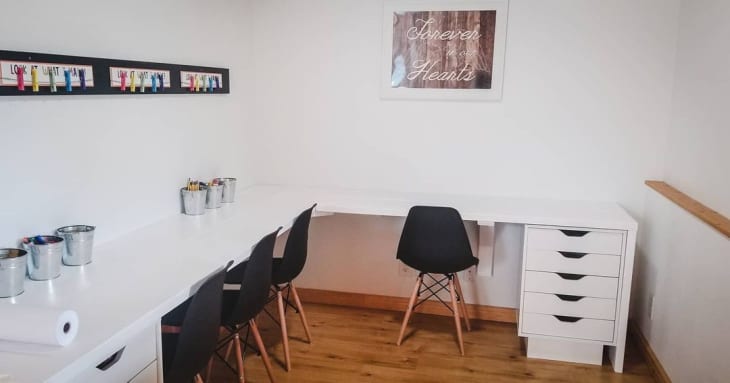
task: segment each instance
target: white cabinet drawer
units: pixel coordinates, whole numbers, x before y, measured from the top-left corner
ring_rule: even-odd
[[[523,312],[571,316],[594,319],[615,320],[616,303],[616,299],[596,298],[565,295],[525,292],[523,300]]]
[[[154,361],[145,368],[145,369],[138,373],[129,383],[157,383],[157,363],[158,362]]]
[[[155,327],[153,326],[137,334],[130,337],[127,342],[118,348],[117,351],[112,351],[109,356],[97,361],[82,372],[72,381],[76,382],[93,383],[97,382],[102,383],[125,383],[130,381],[153,362],[156,358],[156,338]]]
[[[525,275],[524,288],[525,292],[534,292],[573,295],[589,297],[605,298],[616,299],[617,295],[618,279],[616,278],[570,274],[546,272],[526,271]]]
[[[614,327],[614,321],[569,317],[561,317],[553,315],[540,314],[536,313],[522,313],[521,335],[542,335],[609,342],[613,341]]]
[[[527,230],[527,247],[528,251],[535,250],[551,250],[575,252],[620,255],[623,253],[623,232],[617,231],[603,231],[575,230],[552,228],[543,228],[529,227]]]
[[[526,253],[526,269],[536,271],[544,271],[614,277],[618,277],[619,273],[621,258],[620,256],[592,253],[584,253],[549,250],[534,250],[528,249]]]

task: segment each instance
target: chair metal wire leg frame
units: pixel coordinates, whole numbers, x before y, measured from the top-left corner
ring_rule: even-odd
[[[239,326],[235,328],[231,327],[222,327],[230,333],[220,341],[214,356],[219,358],[230,370],[237,374],[240,382],[244,382],[244,371],[243,362],[248,348],[253,349],[261,356],[271,382],[273,383],[274,381],[270,360],[262,340],[254,319],[252,319],[245,325]],[[236,367],[232,366],[228,361],[231,353],[234,349],[236,354]],[[256,342],[256,346],[252,345],[248,342],[248,337],[252,333]],[[245,339],[241,342],[240,332],[245,328],[247,329]],[[224,356],[218,352],[226,346],[226,352]]]
[[[455,274],[444,274],[442,278],[438,279],[427,273],[420,273],[418,277],[406,311],[397,343],[397,345],[401,345],[409,319],[413,311],[420,305],[432,297],[436,297],[439,301],[453,313],[457,332],[457,339],[461,355],[464,356],[464,349],[458,301],[462,299],[461,294],[457,294],[457,289],[454,283]],[[448,290],[450,294],[450,304],[441,299],[437,294],[443,290]],[[424,276],[430,277],[430,283],[424,282]],[[426,292],[430,293],[425,298],[421,298],[422,293]],[[461,306],[464,310],[466,306]]]

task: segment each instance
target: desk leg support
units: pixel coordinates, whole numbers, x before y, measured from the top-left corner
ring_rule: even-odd
[[[477,257],[479,258],[479,262],[477,274],[480,276],[494,276],[494,258],[495,226],[495,222],[478,221],[478,228]]]

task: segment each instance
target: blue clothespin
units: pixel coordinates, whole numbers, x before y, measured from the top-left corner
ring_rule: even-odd
[[[156,93],[157,91],[157,78],[158,78],[156,74],[151,74],[151,89],[153,93]]]
[[[82,91],[85,91],[86,89],[86,84],[85,69],[80,69],[79,71],[80,87]]]
[[[209,76],[208,78],[209,88],[209,92],[213,93],[214,90],[213,85],[213,76]]]
[[[64,75],[65,81],[66,92],[72,92],[71,72],[69,69],[65,69],[64,71]]]

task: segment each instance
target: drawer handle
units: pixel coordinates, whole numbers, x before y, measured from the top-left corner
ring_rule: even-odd
[[[584,318],[577,317],[567,316],[554,315],[555,318],[562,322],[574,323],[579,321]]]
[[[566,273],[558,273],[556,274],[562,278],[562,279],[571,280],[579,280],[585,277],[585,275],[574,274]]]
[[[559,252],[563,257],[573,259],[578,259],[582,258],[588,254],[589,253],[569,252],[563,251],[559,251]]]
[[[563,301],[576,302],[581,300],[586,297],[582,296],[568,295],[560,294],[555,294],[559,299]]]
[[[559,230],[565,235],[571,237],[582,237],[589,233],[589,231],[573,230]]]
[[[114,365],[120,360],[125,349],[125,347],[122,347],[122,348],[113,354],[96,366],[96,368],[102,371],[106,371],[107,370]]]

